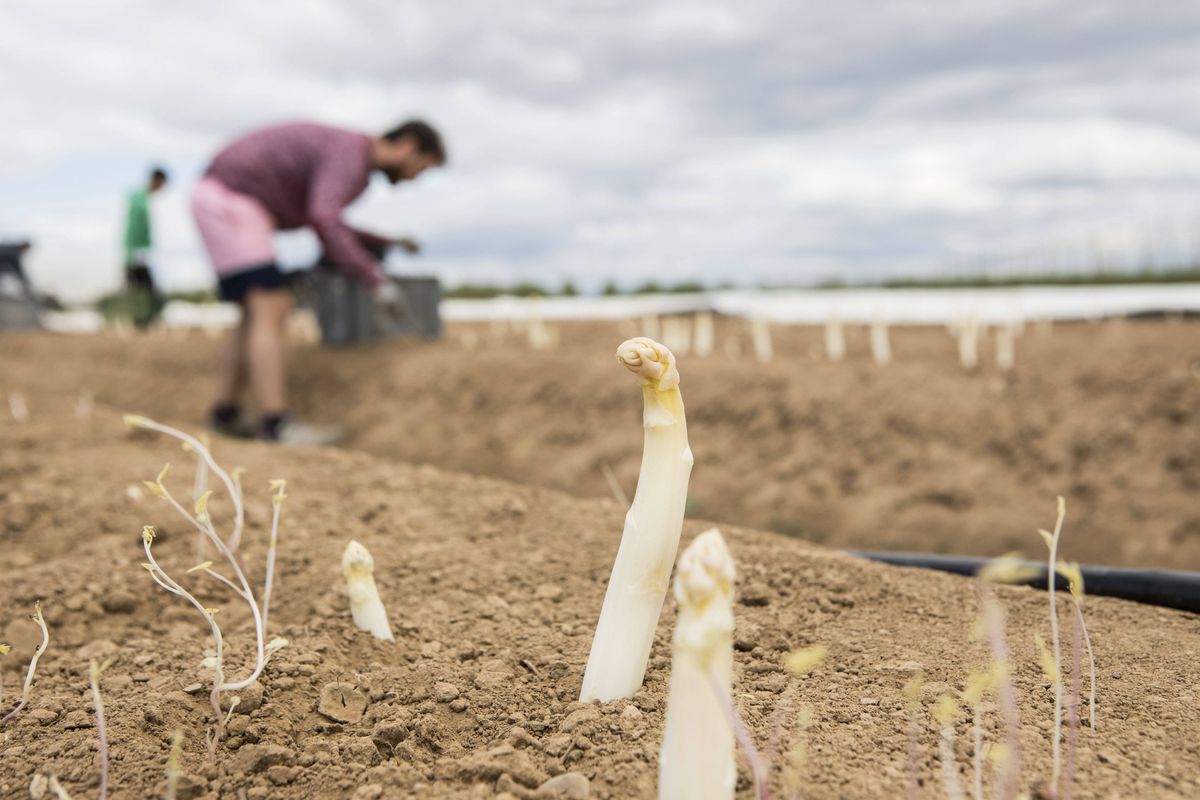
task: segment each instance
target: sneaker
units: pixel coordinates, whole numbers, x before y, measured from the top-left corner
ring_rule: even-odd
[[[239,410],[232,416],[219,413],[217,409],[211,409],[208,418],[208,429],[213,432],[222,435],[231,437],[253,439],[257,434],[257,428],[252,418],[243,411]]]
[[[286,417],[276,428],[273,435],[265,429],[260,431],[260,439],[286,445],[319,447],[324,446],[330,446],[336,444],[344,438],[344,430],[335,426],[321,426],[300,422]]]

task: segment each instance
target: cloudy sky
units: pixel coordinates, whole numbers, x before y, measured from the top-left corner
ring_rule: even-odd
[[[1200,3],[1169,0],[1141,3],[1094,0],[1005,0],[970,2],[743,0],[735,3],[643,0],[388,2],[305,0],[274,4],[220,0],[196,5],[123,0],[92,4],[47,0],[5,2],[0,43],[0,236],[28,235],[37,241],[29,268],[42,287],[80,298],[117,285],[123,196],[155,161],[169,166],[174,183],[156,202],[157,272],[170,287],[206,285],[210,279],[187,209],[187,193],[215,149],[239,131],[279,120],[315,119],[375,133],[410,115],[421,115],[445,130],[452,164],[396,191],[376,184],[347,214],[363,225],[424,240],[427,254],[398,268],[437,272],[449,281],[567,280],[592,288],[608,279],[796,284],[832,278],[854,281],[895,275],[1175,263],[1200,251]],[[281,241],[283,259],[301,264],[314,244],[302,234]]]

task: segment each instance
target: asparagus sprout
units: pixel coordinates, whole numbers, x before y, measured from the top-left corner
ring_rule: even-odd
[[[614,498],[619,505],[623,506],[627,506],[629,502],[628,498],[621,486],[613,469],[605,460],[600,463],[600,470],[605,479]]]
[[[227,541],[228,549],[231,553],[237,553],[244,524],[244,512],[241,487],[238,477],[239,470],[235,469],[232,476],[224,471],[216,462],[208,449],[200,440],[174,428],[161,424],[142,416],[129,414],[124,416],[124,422],[131,430],[139,428],[166,434],[189,446],[226,488],[234,507],[235,517],[232,533]],[[158,494],[155,486],[145,481],[148,488],[158,497],[162,498],[163,494]],[[166,466],[156,482],[160,486],[167,470]]]
[[[947,797],[951,800],[963,800],[963,795],[958,775],[955,745],[954,721],[959,711],[958,701],[952,695],[941,695],[936,703],[934,715],[939,725],[939,738],[940,754]]]
[[[17,423],[25,423],[29,421],[30,415],[27,403],[23,395],[18,392],[10,392],[8,396],[10,411],[13,418]]]
[[[11,645],[4,643],[0,643],[0,656],[7,656],[11,650]],[[3,704],[3,674],[0,672],[0,704]]]
[[[715,335],[713,313],[706,311],[697,313],[695,318],[693,348],[694,355],[701,358],[710,357],[714,349]]]
[[[71,796],[61,785],[58,781],[57,774],[49,774],[47,785],[50,791],[54,792],[57,800],[72,800]]]
[[[773,344],[769,325],[766,320],[760,317],[754,317],[750,322],[750,328],[755,355],[758,362],[763,363],[769,363],[773,357]]]
[[[917,672],[904,686],[902,692],[908,706],[909,714],[907,753],[907,778],[906,797],[910,800],[916,800],[919,794],[920,781],[918,771],[921,750],[920,743],[921,724],[919,718],[921,707],[921,698],[924,687],[923,675]]]
[[[224,675],[223,637],[216,619],[218,609],[207,607],[166,572],[151,551],[156,532],[153,526],[145,526],[141,535],[147,561],[143,565],[157,584],[169,592],[185,599],[203,616],[214,639],[215,655],[204,662],[214,670],[210,700],[214,714],[214,724],[207,738],[209,764],[214,762],[220,739],[227,720],[222,713],[220,698],[223,693],[244,689],[258,679],[273,653],[288,642],[279,638],[266,642],[266,623],[273,575],[280,508],[285,497],[285,482],[278,480],[271,481],[273,512],[271,537],[267,556],[262,605],[257,601],[235,552],[244,520],[239,469],[234,469],[232,476],[217,465],[206,446],[197,438],[139,416],[127,415],[124,422],[132,428],[142,428],[167,434],[187,444],[226,487],[234,503],[235,515],[234,531],[226,541],[217,535],[208,507],[212,491],[206,491],[194,500],[194,511],[189,511],[171,494],[164,482],[169,470],[165,466],[155,481],[144,481],[145,486],[154,496],[167,501],[169,505],[204,536],[224,560],[234,575],[232,580],[214,570],[212,561],[205,561],[188,570],[189,574],[202,572],[228,587],[249,606],[255,630],[255,657],[253,669],[242,680],[227,682]],[[229,706],[236,705],[236,696]]]
[[[1060,561],[1058,565],[1058,572],[1067,579],[1078,623],[1088,655],[1090,672],[1089,721],[1089,726],[1094,732],[1096,729],[1096,664],[1091,641],[1083,614],[1084,586],[1082,571],[1077,563],[1068,563]]]
[[[736,780],[734,731],[724,707],[732,693],[734,564],[718,529],[711,529],[698,536],[681,556],[674,584],[674,596],[680,607],[673,638],[673,655],[663,741],[660,755],[659,800],[713,800],[733,797]]]
[[[1006,638],[1003,612],[991,583],[1022,582],[1030,576],[1030,569],[1011,555],[990,561],[979,573],[979,589],[981,601],[981,631],[988,641],[991,654],[991,684],[995,689],[1004,720],[1005,741],[992,747],[988,757],[999,771],[997,795],[1001,800],[1008,800],[1016,796],[1020,769],[1020,714],[1009,668],[1010,654]]]
[[[642,384],[644,439],[643,457],[635,496],[628,513],[585,670],[580,699],[607,701],[632,696],[641,686],[678,547],[693,456],[688,444],[684,411],[675,359],[669,349],[651,339],[640,337],[621,343],[616,360],[636,375]]]
[[[978,351],[979,325],[976,317],[971,317],[958,328],[958,349],[961,365],[965,370],[974,370],[978,364]]]
[[[84,392],[79,398],[76,407],[75,414],[77,419],[84,420],[92,418],[94,408],[94,394],[91,392]]]
[[[107,730],[103,703],[99,685],[100,676],[111,664],[111,659],[106,660],[103,664],[98,664],[94,658],[89,661],[89,678],[95,714],[98,739],[98,751],[100,775],[99,784],[99,800],[105,800],[107,793],[109,766]]]
[[[1005,324],[996,329],[996,363],[998,368],[1003,371],[1009,371],[1013,368],[1015,361],[1015,332],[1013,324]]]
[[[678,355],[687,356],[691,350],[692,335],[690,319],[680,316],[667,316],[662,319],[662,331],[663,343],[674,353]]]
[[[179,729],[173,733],[171,747],[168,758],[166,770],[167,776],[166,783],[165,800],[177,800],[179,778],[182,773],[181,767],[183,734]]]
[[[835,363],[842,361],[845,355],[846,347],[843,327],[839,318],[835,316],[828,319],[825,326],[825,352],[828,360]]]
[[[353,621],[360,630],[368,631],[377,638],[386,641],[394,641],[394,637],[373,577],[374,565],[373,559],[365,547],[357,541],[352,540],[345,549],[342,560],[342,569],[347,585]]]
[[[35,609],[32,617],[41,630],[43,639],[32,656],[29,664],[20,699],[17,706],[10,711],[7,715],[0,719],[0,727],[4,726],[20,712],[27,704],[31,694],[34,677],[39,660],[49,644],[49,632],[43,616],[41,602],[37,601],[35,605]],[[3,652],[8,653],[7,644]]]
[[[1058,546],[1065,516],[1065,501],[1060,495],[1057,499],[1057,518],[1053,533],[1043,530],[1037,531],[1042,537],[1049,551],[1047,573],[1049,606],[1053,651],[1053,677],[1054,693],[1053,766],[1052,785],[1057,791],[1061,770],[1061,742],[1063,689],[1061,679],[1061,648],[1055,589]]]
[[[877,319],[870,325],[870,346],[873,359],[877,366],[885,366],[891,362],[892,356],[888,327],[884,319]]]
[[[972,709],[973,749],[973,797],[977,800],[983,800],[982,767],[983,734],[982,721],[982,698],[990,686],[992,676],[988,673],[978,673],[970,676],[961,695],[963,700]]]

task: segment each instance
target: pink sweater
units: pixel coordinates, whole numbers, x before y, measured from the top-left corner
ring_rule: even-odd
[[[264,128],[245,134],[228,145],[215,156],[206,173],[234,191],[256,199],[271,215],[278,229],[286,230],[310,225],[321,240],[328,259],[372,286],[385,281],[383,270],[370,250],[380,250],[388,243],[386,239],[351,228],[341,220],[342,210],[366,189],[371,171],[371,138],[365,134],[311,123],[292,123]]]

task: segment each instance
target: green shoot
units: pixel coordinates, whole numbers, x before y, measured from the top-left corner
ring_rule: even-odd
[[[4,726],[20,712],[27,704],[31,694],[34,677],[39,660],[49,644],[49,632],[43,617],[41,602],[37,601],[35,605],[35,609],[32,618],[37,624],[41,630],[43,638],[31,658],[18,705],[0,720],[0,727]]]

